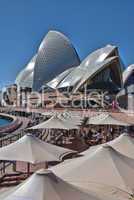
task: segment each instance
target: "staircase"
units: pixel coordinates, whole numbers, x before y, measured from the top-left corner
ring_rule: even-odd
[[[6,174],[2,177],[0,179],[0,188],[5,187],[12,187],[17,185],[23,182],[28,176],[27,174],[21,173],[16,173],[12,174]]]

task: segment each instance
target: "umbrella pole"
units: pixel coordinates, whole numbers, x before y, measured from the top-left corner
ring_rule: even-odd
[[[3,173],[5,173],[5,161],[3,161]]]
[[[27,174],[29,178],[30,175],[30,163],[27,163]]]
[[[13,164],[13,170],[15,173],[16,169],[16,161],[14,161]]]
[[[70,135],[70,130],[68,130],[68,138]]]
[[[45,162],[45,169],[48,169],[48,162]]]

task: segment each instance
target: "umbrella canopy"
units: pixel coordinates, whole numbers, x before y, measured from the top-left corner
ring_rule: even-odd
[[[22,161],[34,164],[43,162],[56,161],[61,161],[64,156],[71,153],[76,153],[76,152],[71,150],[47,143],[40,140],[34,136],[30,134],[23,136],[22,138],[15,142],[11,144],[4,147],[0,148],[0,160],[8,160],[12,161],[13,160],[18,161]]]
[[[79,127],[75,124],[69,120],[68,121],[62,120],[64,119],[56,114],[55,115],[50,118],[50,119],[39,124],[35,126],[28,128],[29,129],[66,129],[64,130],[78,129]]]
[[[81,116],[77,115],[76,114],[69,111],[66,111],[63,113],[58,114],[58,117],[68,123],[71,123],[75,125],[75,126],[80,125],[82,124],[83,120],[83,118]]]
[[[89,188],[89,183],[92,182],[109,186],[113,186],[131,194],[133,194],[134,190],[134,160],[120,154],[113,149],[107,145],[103,145],[103,146],[97,149],[92,155],[81,157],[82,158],[74,161],[76,162],[70,162],[66,163],[63,165],[56,166],[51,169],[57,174],[57,175],[61,177],[65,180],[78,186],[83,187],[87,189]],[[106,192],[106,190],[103,191]]]
[[[102,200],[102,198],[99,198],[96,193],[95,195],[93,192],[86,192],[66,182],[59,178],[50,171],[46,170],[40,170],[34,174],[28,179],[23,183],[15,188],[11,189],[11,190],[0,195],[0,199],[3,200],[23,200],[21,199],[30,200],[54,200],[52,199],[59,200],[69,200],[67,199],[74,200]],[[113,198],[108,198],[109,200],[113,200]]]
[[[107,113],[103,113],[96,116],[94,116],[90,118],[89,119],[87,122],[88,125],[91,125],[89,124],[94,125],[110,125],[125,126],[130,126],[130,124],[126,123],[114,118],[111,114]]]
[[[90,147],[86,150],[82,152],[81,151],[81,155],[86,156],[88,156],[95,152],[98,148],[104,145],[105,144],[98,144],[100,145],[95,145]]]
[[[105,144],[107,144],[107,145],[112,147],[115,150],[121,154],[128,157],[132,159],[134,159],[134,138],[129,135],[130,134],[125,133],[123,134],[122,134],[118,137],[111,141]],[[85,151],[81,153],[82,155],[86,156],[90,155],[96,151],[100,146],[103,146],[103,144],[99,144],[101,145],[96,145],[91,147]]]
[[[110,146],[120,153],[130,158],[134,159],[134,138],[130,136],[126,133],[125,133],[121,135],[112,141],[107,143],[109,144],[108,145]]]

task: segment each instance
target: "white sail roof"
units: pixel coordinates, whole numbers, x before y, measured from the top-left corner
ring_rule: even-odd
[[[58,85],[59,85],[61,81],[63,81],[64,78],[73,71],[74,67],[72,68],[70,68],[64,71],[54,78],[54,79],[47,83],[47,87],[48,86],[51,88],[56,89]]]
[[[105,47],[97,50],[87,56],[81,63],[78,67],[76,67],[57,85],[57,88],[72,87],[73,87],[73,92],[75,93],[87,80],[91,82],[94,77],[104,70],[105,69],[110,67],[108,66],[112,66],[112,70],[114,79],[114,82],[118,84],[117,85],[121,86],[122,79],[121,78],[121,66],[120,66],[118,52],[116,47],[111,45],[106,45]],[[113,63],[119,63],[114,65]],[[112,63],[113,65],[113,66],[111,65]]]
[[[36,59],[37,55],[35,55],[27,65],[18,75],[16,78],[15,82],[17,85],[17,86],[21,87],[25,87],[32,88],[33,83],[34,69]]]
[[[58,75],[64,71],[68,69],[79,65],[80,64],[80,60],[78,55],[75,49],[69,39],[63,34],[57,31],[50,30],[47,34],[41,43],[37,53],[37,56],[34,69],[34,74],[33,89],[36,91],[40,90],[41,86],[45,84],[52,80]]]
[[[132,101],[133,103],[133,99],[134,95],[133,97],[134,93],[134,84],[132,84],[130,85],[125,88],[124,88],[121,90],[120,91],[117,95],[118,99],[120,96],[126,96],[129,95],[127,96],[132,95]]]
[[[34,136],[30,134],[27,135],[23,136],[22,138],[15,142],[11,144],[4,147],[0,148],[0,160],[8,160],[13,161],[13,160],[17,161],[21,161],[28,162],[34,164],[43,162],[56,161],[61,161],[64,156],[70,153],[74,153],[76,152],[65,148],[60,147],[44,142],[40,140]]]
[[[92,78],[96,76],[95,75],[102,71],[103,69],[107,67],[112,63],[116,61],[117,61],[118,57],[116,56],[112,56],[114,57],[108,58],[101,63],[97,63],[97,64],[91,67],[90,66],[90,71],[88,67],[84,67],[86,68],[82,67],[85,69],[85,72],[83,76],[79,82],[74,90],[75,93],[87,80],[90,80],[90,82]],[[84,61],[84,63],[83,66],[85,63]]]
[[[134,71],[134,64],[131,65],[126,68],[126,70],[124,70],[123,75],[123,84],[125,85],[127,81]]]

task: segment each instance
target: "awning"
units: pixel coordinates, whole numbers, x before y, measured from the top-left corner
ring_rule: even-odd
[[[30,134],[23,136],[22,138],[11,144],[4,147],[0,148],[0,160],[17,161],[22,161],[34,164],[45,162],[54,161],[61,161],[64,156],[71,153],[76,153],[75,151],[60,147],[44,142],[40,140],[34,136]]]

